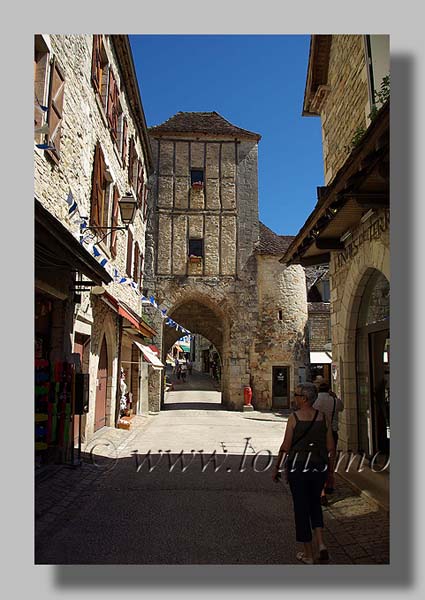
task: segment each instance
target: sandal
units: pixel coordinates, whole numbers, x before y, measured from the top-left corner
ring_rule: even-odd
[[[328,551],[326,547],[323,548],[319,550],[319,561],[324,562],[328,562],[329,560],[329,555]]]
[[[303,552],[298,552],[296,555],[297,560],[305,564],[309,564],[313,566],[314,562],[313,558],[309,558],[305,557]]]

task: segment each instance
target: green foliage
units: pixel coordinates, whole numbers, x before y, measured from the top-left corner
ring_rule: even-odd
[[[386,103],[390,96],[390,76],[388,75],[382,79],[381,85],[379,91],[375,90],[374,93],[374,97],[375,101],[372,107],[371,111],[368,118],[372,121],[375,119],[381,107]]]
[[[368,116],[371,122],[377,117],[380,109],[389,99],[390,95],[390,76],[386,75],[382,80],[379,92],[375,89],[374,94],[375,103],[372,106],[370,114]],[[350,144],[344,147],[347,152],[351,152],[354,148],[358,146],[366,132],[366,128],[362,127],[358,127],[355,131],[350,143]]]

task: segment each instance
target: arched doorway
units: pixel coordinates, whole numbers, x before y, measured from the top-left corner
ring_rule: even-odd
[[[198,358],[194,373],[197,376],[192,378],[192,383],[198,378],[202,390],[208,389],[207,378],[211,377],[212,389],[221,392],[221,402],[225,404],[227,384],[227,376],[224,357],[227,347],[228,333],[227,320],[220,308],[207,298],[202,297],[198,294],[189,294],[185,297],[180,299],[168,313],[171,318],[191,332],[191,350],[187,353],[193,363],[194,356],[193,352],[194,334],[200,334],[195,337],[199,341],[200,336],[206,344],[196,349]],[[164,325],[163,338],[163,360],[164,364],[170,357],[169,353],[174,344],[183,336],[180,331]]]
[[[358,445],[360,450],[370,455],[381,452],[389,455],[390,437],[390,390],[389,386],[390,364],[389,300],[390,285],[386,277],[377,269],[369,268],[364,275],[360,284],[360,292],[356,331],[356,369],[357,391]]]
[[[108,356],[107,349],[106,338],[104,335],[101,347],[97,376],[96,387],[95,417],[94,430],[95,431],[106,425],[107,395],[108,373]]]

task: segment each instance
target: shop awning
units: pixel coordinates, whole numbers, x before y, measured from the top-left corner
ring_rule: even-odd
[[[328,364],[332,363],[332,354],[329,352],[310,352],[310,363],[313,364]]]
[[[143,335],[145,337],[150,338],[156,334],[156,331],[141,319],[141,318],[132,308],[122,301],[117,299],[109,293],[105,291],[101,298],[121,316],[125,319],[124,329],[128,328],[135,333]]]
[[[182,351],[185,352],[189,352],[190,350],[190,345],[185,343],[179,343],[179,345]]]
[[[103,283],[107,284],[112,281],[112,277],[88,252],[62,223],[35,198],[35,269],[42,274],[47,270],[58,271],[65,269],[72,271],[78,271],[99,285]]]
[[[133,342],[141,351],[146,359],[151,365],[155,369],[161,369],[165,366],[163,364],[153,351],[149,347],[142,344],[133,340]]]

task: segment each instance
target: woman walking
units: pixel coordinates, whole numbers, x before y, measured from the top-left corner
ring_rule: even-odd
[[[313,383],[308,382],[297,386],[294,394],[297,410],[289,416],[284,437],[273,473],[273,479],[276,483],[280,478],[280,466],[283,460],[285,464],[286,479],[289,484],[293,499],[296,535],[296,540],[303,544],[303,551],[297,553],[296,558],[304,564],[314,564],[313,549],[313,532],[319,553],[319,561],[324,562],[329,560],[328,551],[324,542],[323,533],[323,518],[321,502],[321,493],[327,477],[328,470],[332,471],[335,448],[331,425],[323,414],[312,407],[317,397],[317,390]]]

